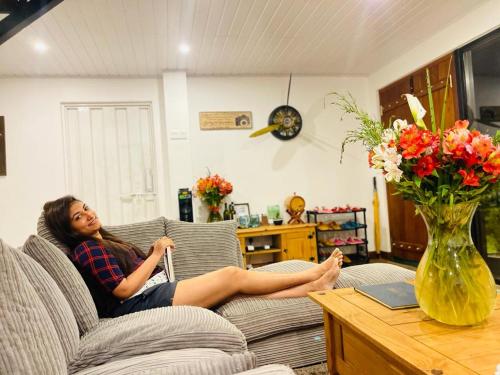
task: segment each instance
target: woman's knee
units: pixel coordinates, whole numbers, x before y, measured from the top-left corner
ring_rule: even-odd
[[[244,276],[245,270],[242,269],[236,266],[227,266],[222,269],[223,272],[226,280],[233,283],[237,283],[243,280]]]

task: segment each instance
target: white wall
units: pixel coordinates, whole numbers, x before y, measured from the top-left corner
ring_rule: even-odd
[[[356,98],[360,107],[367,107],[367,78],[305,77],[293,77],[290,104],[299,110],[303,118],[303,127],[299,137],[289,141],[281,141],[269,134],[256,138],[249,138],[250,133],[267,125],[268,116],[275,107],[285,104],[289,77],[188,77],[188,93],[190,128],[189,132],[192,154],[193,181],[207,174],[207,169],[228,179],[234,186],[232,201],[250,204],[251,213],[265,213],[268,204],[279,204],[283,207],[284,199],[295,192],[305,198],[308,209],[324,205],[328,207],[348,204],[368,207],[368,217],[370,244],[372,239],[372,174],[367,165],[366,152],[359,146],[348,147],[343,164],[339,164],[341,143],[349,129],[359,124],[350,119],[340,120],[340,112],[332,105],[324,106],[326,94],[332,91],[349,92]],[[251,111],[253,116],[253,130],[200,130],[198,117],[200,111]],[[202,221],[206,216],[206,209],[196,199],[197,207],[195,214]],[[388,248],[386,238],[382,248]]]
[[[161,200],[160,205],[162,215],[168,210],[166,199],[162,158],[162,133],[160,107],[161,80],[149,79],[0,79],[0,114],[5,116],[7,159],[7,177],[0,177],[0,237],[10,244],[16,246],[22,244],[28,235],[36,232],[36,221],[40,214],[43,203],[67,193],[65,186],[61,113],[60,102],[105,102],[136,101],[152,103],[155,137],[155,145],[158,158],[159,173],[158,177]]]

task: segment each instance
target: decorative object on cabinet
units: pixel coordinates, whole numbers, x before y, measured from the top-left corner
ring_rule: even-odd
[[[249,204],[247,203],[234,203],[233,205],[235,213],[235,217],[236,219],[241,216],[246,216],[250,217],[250,211]]]
[[[269,221],[270,220],[272,220],[273,224],[277,225],[281,225],[283,221],[281,216],[280,207],[278,204],[274,205],[267,206],[267,212]]]
[[[302,127],[302,119],[300,113],[294,108],[289,105],[290,88],[291,86],[292,74],[290,74],[289,81],[287,99],[287,104],[276,108],[272,112],[269,117],[267,127],[260,129],[250,135],[250,137],[256,137],[270,132],[277,138],[281,140],[288,140],[292,139],[298,135]]]
[[[333,250],[337,247],[346,247],[343,251],[345,255],[344,264],[349,265],[369,262],[367,243],[368,244],[367,236],[366,213],[366,209],[364,208],[346,206],[344,207],[335,207],[331,209],[323,207],[321,209],[317,207],[313,210],[306,212],[308,223],[316,223],[316,234],[318,253],[318,261],[321,262],[327,259]],[[354,248],[356,250],[351,253],[348,247]]]
[[[270,225],[256,228],[240,229],[237,230],[237,235],[240,241],[240,247],[243,257],[245,268],[251,265],[255,267],[284,260],[298,259],[313,262],[317,262],[317,254],[315,224],[311,223],[307,224],[299,224],[291,225],[285,224],[280,226]],[[264,247],[268,244],[269,248]]]
[[[301,224],[305,222],[300,217],[304,213],[305,207],[305,201],[302,197],[295,194],[289,197],[285,201],[285,205],[287,213],[292,217],[288,220],[288,224]]]

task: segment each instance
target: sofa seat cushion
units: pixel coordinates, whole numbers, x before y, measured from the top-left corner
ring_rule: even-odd
[[[173,239],[176,245],[176,249],[173,253],[173,260],[176,278],[181,280],[193,277],[228,266],[237,266],[242,267],[242,261],[239,241],[236,235],[236,229],[237,225],[235,221],[225,221],[213,223],[191,223],[172,220],[166,220],[166,226],[167,236]]]
[[[42,266],[38,264],[35,260],[19,250],[14,250],[13,253],[19,267],[22,270],[40,298],[52,321],[63,349],[65,356],[66,362],[70,362],[77,351],[79,344],[79,333],[77,323],[68,302],[55,282],[45,270]]]
[[[35,260],[43,267],[56,283],[71,307],[74,316],[76,320],[81,334],[93,329],[99,322],[97,310],[89,290],[80,274],[66,254],[50,242],[39,236],[33,235],[28,238],[23,247],[23,251]]]
[[[0,240],[0,374],[66,374],[66,363],[64,353],[59,341],[55,328],[48,313],[36,292],[17,263],[13,255],[14,250]]]
[[[371,263],[362,265],[347,267],[342,270],[341,274],[344,274],[349,277],[353,284],[344,286],[345,287],[354,287],[364,285],[374,285],[415,279],[415,271],[404,268],[396,265],[385,263]]]
[[[201,348],[215,348],[228,353],[236,353],[244,351],[247,347],[245,338],[240,330],[226,320],[209,310],[197,307],[185,306],[170,307],[147,310],[104,321],[83,337],[80,343],[79,351],[69,366],[70,372],[75,372],[84,368],[100,365],[107,362],[160,351],[190,348],[194,346]]]
[[[229,302],[217,308],[216,312],[234,324],[242,331],[249,342],[288,331],[320,325],[323,323],[323,318],[321,308],[307,297],[278,299],[266,299],[259,297],[245,296],[235,298]],[[314,263],[298,260],[292,260],[272,264],[255,269],[255,272],[278,272],[287,273],[298,272],[314,266]]]
[[[213,375],[215,374],[226,375],[234,374],[251,369],[255,366],[255,356],[251,353],[247,351],[230,355],[218,349],[200,348],[188,349],[165,351],[144,355],[137,356],[129,359],[115,361],[80,371],[74,375],[128,375],[137,374],[160,375]]]
[[[322,325],[323,319],[321,308],[307,297],[279,299],[267,299],[251,296],[240,296],[217,308],[216,312],[234,324],[243,332],[249,343],[274,335],[289,331]],[[390,264],[375,263],[343,268],[335,287],[339,288],[354,287],[367,284],[378,284],[414,278],[415,272]],[[314,263],[298,260],[290,260],[271,264],[255,269],[255,272],[279,272],[286,273],[299,272],[314,266]]]

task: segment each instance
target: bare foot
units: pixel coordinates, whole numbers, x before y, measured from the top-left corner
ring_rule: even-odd
[[[326,272],[316,281],[312,282],[313,290],[314,291],[324,290],[328,290],[333,288],[339,276],[340,272],[340,268],[338,258],[334,256],[333,260],[333,264],[331,268]]]
[[[337,247],[327,259],[323,262],[305,271],[311,274],[311,280],[317,280],[333,267],[335,265],[342,266],[343,260],[343,255],[341,251]]]

